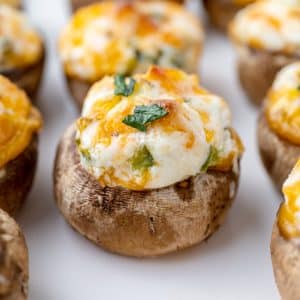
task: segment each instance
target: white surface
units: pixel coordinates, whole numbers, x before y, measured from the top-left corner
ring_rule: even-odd
[[[76,116],[76,112],[66,91],[56,51],[56,42],[58,33],[68,16],[67,3],[61,0],[28,0],[26,3],[29,14],[43,32],[47,41],[48,59],[39,105],[45,119],[45,126],[40,139],[40,161],[34,187],[26,205],[18,219],[25,231],[30,253],[30,300],[57,300],[142,299],[175,300],[179,299],[226,300],[255,300],[279,299],[273,277],[269,251],[269,243],[272,225],[279,202],[279,197],[273,189],[261,165],[257,152],[255,134],[256,110],[248,104],[237,83],[234,65],[234,54],[227,39],[216,32],[208,30],[204,58],[201,65],[201,78],[205,86],[228,99],[233,111],[235,126],[241,135],[247,149],[242,162],[242,174],[239,194],[225,224],[208,242],[183,252],[156,259],[139,260],[113,255],[102,250],[83,238],[69,227],[60,214],[54,202],[52,188],[52,172],[55,149],[59,138],[65,128]]]

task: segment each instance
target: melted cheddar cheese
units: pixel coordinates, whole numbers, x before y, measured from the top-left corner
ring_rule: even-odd
[[[181,6],[175,3],[158,1],[148,2],[131,2],[105,1],[81,9],[76,13],[61,34],[59,45],[59,49],[65,71],[69,76],[92,82],[100,79],[106,75],[112,75],[116,73],[130,74],[146,71],[150,64],[154,64],[167,67],[180,68],[188,72],[197,72],[198,62],[201,50],[203,35],[201,25],[195,16],[188,12]]]
[[[300,145],[300,63],[295,63],[286,67],[279,72],[268,94],[266,101],[266,117],[270,127],[281,137],[296,145]]]
[[[0,169],[4,167],[10,161],[14,159],[26,149],[30,142],[34,134],[38,131],[41,126],[42,121],[39,112],[34,108],[32,106],[25,93],[4,77],[0,75]]]
[[[248,6],[239,12],[231,24],[230,29],[230,34],[233,40],[238,44],[244,45],[256,49],[283,53],[289,55],[300,55],[300,0],[288,0],[284,1],[280,0],[262,0]]]
[[[134,190],[161,188],[184,180],[210,168],[214,168],[223,171],[231,170],[236,164],[243,150],[242,145],[239,138],[231,128],[231,120],[229,108],[225,101],[201,88],[196,77],[175,69],[168,69],[152,66],[147,73],[133,76],[135,83],[133,93],[127,96],[116,95],[116,83],[114,77],[106,77],[94,85],[89,92],[85,101],[81,117],[77,122],[77,144],[81,158],[81,162],[85,169],[96,177],[102,186],[120,186]],[[167,115],[149,123],[145,132],[124,123],[125,118],[133,114],[137,107],[147,107],[155,105],[165,110]]]
[[[1,21],[0,26],[0,71],[8,70],[16,68],[23,67],[36,63],[40,58],[42,54],[42,43],[41,39],[35,30],[31,26],[25,16],[20,12],[5,5],[0,5],[0,17]]]
[[[285,201],[281,206],[278,216],[278,225],[281,233],[285,238],[289,239],[300,238],[300,159],[286,181],[283,186],[283,190]]]
[[[0,0],[0,5],[8,5],[12,7],[17,8],[21,6],[21,1],[19,0]]]

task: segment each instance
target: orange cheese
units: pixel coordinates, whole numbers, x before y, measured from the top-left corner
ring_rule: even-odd
[[[19,154],[23,152],[29,144],[34,134],[38,131],[41,126],[42,121],[39,113],[30,103],[25,93],[8,80],[2,76],[0,76],[0,168],[4,167],[10,161],[16,158]]]
[[[8,70],[31,65],[37,62],[41,57],[43,50],[42,40],[37,32],[32,27],[25,15],[21,12],[15,9],[5,5],[0,5],[0,17],[1,21],[0,26],[0,66],[1,70]]]
[[[300,159],[291,173],[289,177],[286,181],[283,187],[283,193],[285,198],[285,202],[281,205],[278,216],[278,225],[281,233],[286,239],[300,238]]]
[[[230,129],[231,125],[230,113],[227,103],[221,98],[208,92],[201,87],[196,76],[187,74],[177,69],[170,69],[152,66],[147,73],[134,75],[130,79],[135,82],[133,90],[129,95],[115,95],[115,78],[108,76],[93,85],[85,100],[81,118],[77,122],[77,142],[83,166],[96,177],[102,186],[120,186],[133,190],[139,190],[164,187],[182,180],[206,170],[206,162],[209,161],[208,168],[223,171],[231,170],[243,152],[243,146],[238,136]],[[141,130],[125,122],[124,119],[135,114],[135,110],[139,106],[149,107],[155,105],[167,112],[164,116],[147,123],[146,130]],[[137,170],[131,162],[140,149],[144,149],[143,156],[144,161],[148,167]],[[210,157],[213,148],[215,154]]]
[[[299,35],[300,27],[300,4],[298,0],[279,1],[277,0],[261,0],[249,5],[237,14],[230,26],[230,36],[236,44],[260,50],[265,50],[277,53],[279,52],[291,56],[298,56],[300,52],[300,39]]]
[[[133,2],[105,1],[82,8],[76,13],[62,32],[59,43],[59,50],[66,73],[70,76],[91,82],[101,79],[103,76],[118,73],[129,74],[145,72],[151,64],[157,64],[166,67],[177,67],[189,72],[196,72],[202,46],[203,35],[202,28],[196,17],[184,9],[181,5],[167,1]]]
[[[300,63],[295,63],[283,69],[277,76],[271,89],[268,94],[266,104],[266,116],[269,124],[273,131],[283,138],[296,145],[300,145],[300,104],[299,106],[300,98]]]

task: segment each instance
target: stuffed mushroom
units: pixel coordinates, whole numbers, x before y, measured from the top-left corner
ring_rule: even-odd
[[[84,105],[81,118],[67,129],[61,140],[57,153],[54,176],[56,200],[61,212],[72,226],[82,234],[99,245],[110,251],[125,255],[141,257],[146,256],[156,256],[188,247],[207,239],[222,224],[236,194],[239,176],[239,162],[243,149],[240,139],[231,126],[230,111],[225,101],[201,88],[196,77],[175,69],[167,69],[154,66],[145,73],[126,78],[122,75],[107,77],[95,84],[89,92]]]
[[[277,76],[266,98],[265,103],[259,118],[257,131],[259,148],[262,160],[267,171],[270,175],[278,190],[280,190],[285,180],[300,156],[300,113],[299,109],[300,93],[300,62],[289,65],[282,69]]]
[[[71,6],[73,11],[75,11],[80,8],[84,6],[85,6],[102,1],[100,0],[71,0]],[[167,1],[171,1],[183,4],[186,1],[184,0],[164,0]],[[151,0],[126,0],[129,1],[153,1]],[[120,1],[125,1],[123,0],[117,0]]]
[[[236,47],[238,62],[238,71],[241,84],[249,98],[257,105],[261,104],[277,73],[281,68],[299,59],[300,55],[300,17],[300,4],[298,0],[283,1],[271,0],[263,0],[248,6],[237,14],[230,27],[230,35]]]
[[[37,134],[42,122],[40,114],[31,104],[25,93],[4,77],[0,75],[0,207],[11,214],[15,214],[21,207],[31,187],[35,171],[37,156]]]
[[[227,30],[228,25],[234,17],[238,11],[257,0],[204,0],[203,2],[208,14],[211,21],[216,27],[223,31]]]
[[[275,277],[282,299],[287,300],[296,300],[300,299],[300,288],[299,284],[300,280],[300,223],[299,216],[300,210],[299,206],[300,194],[300,159],[284,184],[283,188],[283,192],[285,199],[279,210],[273,229],[271,244],[271,253]]]
[[[0,5],[0,17],[1,21],[0,28],[0,74],[1,74],[7,77],[21,88],[25,90],[31,100],[33,100],[37,92],[42,74],[44,59],[44,49],[42,40],[38,33],[34,30],[25,16],[17,10],[5,5]]]
[[[119,73],[126,75],[131,75],[138,72],[145,72],[151,64],[182,69],[188,72],[197,73],[203,35],[201,25],[195,16],[188,12],[180,5],[166,1],[164,2],[159,1],[143,2],[139,1],[133,2],[104,1],[81,9],[75,14],[61,35],[59,46],[60,55],[63,63],[68,85],[75,101],[80,108],[87,92],[93,83],[108,75]]]
[[[28,267],[28,251],[24,237],[17,223],[6,213],[0,209],[0,253],[1,257],[0,264],[0,299],[5,300],[26,300],[28,295],[28,280],[29,276]]]

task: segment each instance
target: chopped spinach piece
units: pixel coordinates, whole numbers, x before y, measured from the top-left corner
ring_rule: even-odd
[[[139,49],[135,49],[135,56],[138,61],[142,60],[143,56],[143,54]]]
[[[147,54],[144,53],[138,49],[136,49],[135,52],[135,56],[138,62],[139,61],[145,61],[155,65],[158,65],[160,61],[160,60],[164,53],[160,48],[154,56]]]
[[[75,142],[77,146],[78,147],[79,147],[81,142],[79,138],[77,138],[76,137]]]
[[[127,78],[123,75],[119,74],[114,77],[114,83],[115,87],[114,94],[116,95],[120,95],[128,97],[129,96],[133,93],[136,81],[132,78]]]
[[[132,168],[135,170],[141,170],[143,171],[154,165],[154,160],[150,152],[146,146],[143,146],[137,150],[131,160]]]
[[[210,146],[210,149],[209,154],[205,162],[201,168],[202,173],[203,172],[206,172],[210,166],[214,165],[214,164],[218,159],[219,156],[217,148],[213,146]]]
[[[160,61],[160,60],[164,54],[163,50],[159,49],[156,55],[157,56],[152,57],[152,63],[156,65],[158,65]]]
[[[80,149],[81,154],[83,158],[87,161],[91,161],[91,155],[89,151],[90,150],[84,149]]]
[[[137,129],[143,132],[145,132],[149,123],[162,118],[168,114],[168,111],[164,108],[156,104],[151,105],[145,106],[146,105],[137,106],[134,111],[134,114],[126,116],[123,120],[122,122],[127,125]]]
[[[170,61],[171,61],[171,64],[175,67],[180,69],[184,67],[184,65],[183,58],[177,55],[175,56],[173,56]]]

